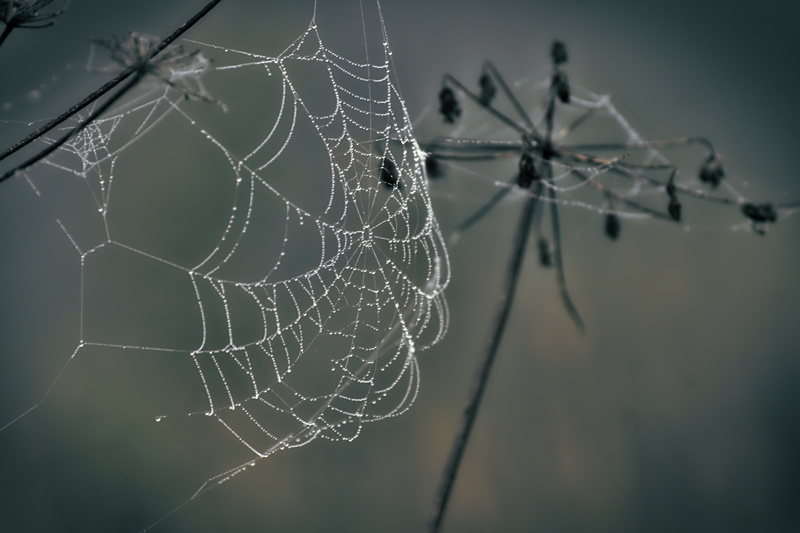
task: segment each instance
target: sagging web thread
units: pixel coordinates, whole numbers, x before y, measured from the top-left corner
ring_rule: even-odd
[[[448,260],[440,230],[431,208],[421,151],[414,138],[408,115],[391,74],[391,56],[382,19],[377,23],[379,48],[368,48],[366,58],[356,62],[327,47],[313,17],[307,29],[284,51],[275,57],[205,45],[215,64],[193,60],[189,69],[169,71],[169,80],[152,79],[131,99],[89,126],[26,177],[38,194],[45,182],[78,180],[96,212],[94,231],[58,221],[80,255],[82,274],[81,337],[73,358],[88,347],[152,350],[182,354],[192,359],[207,397],[206,415],[227,429],[249,452],[252,459],[209,480],[203,487],[214,486],[278,450],[304,445],[314,439],[351,440],[358,436],[364,424],[403,413],[413,403],[420,383],[416,355],[439,340],[446,332],[448,315],[443,293],[449,277]],[[167,159],[188,139],[201,139],[201,150],[215,152],[224,162],[222,171],[198,172],[192,187],[205,187],[209,180],[222,180],[227,205],[223,231],[199,260],[191,262],[125,239],[126,231],[115,216],[125,184],[137,178],[128,161],[152,131],[165,127],[178,128],[174,146],[163,147]],[[157,265],[188,281],[195,298],[201,336],[190,349],[98,339],[85,324],[90,277],[104,257],[122,253]],[[275,96],[265,86],[278,87],[279,108],[271,113],[248,109],[239,112],[263,117],[263,135],[244,154],[234,151],[223,137],[236,126],[237,102],[221,99],[231,110],[227,116],[199,79],[213,80],[237,75],[247,78],[247,89],[267,100]],[[318,155],[305,174],[287,172],[297,154]],[[238,318],[249,309],[249,329],[240,327]],[[221,319],[225,331],[216,337],[212,332]],[[307,86],[330,97],[321,102]],[[180,194],[190,199],[194,191],[186,189]]]

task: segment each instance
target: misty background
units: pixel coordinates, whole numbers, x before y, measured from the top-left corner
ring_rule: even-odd
[[[581,338],[559,301],[554,276],[528,257],[511,320],[447,516],[444,531],[792,531],[800,528],[797,450],[800,446],[800,342],[799,217],[779,220],[763,238],[743,230],[738,211],[686,201],[687,230],[655,220],[624,221],[619,242],[608,242],[599,215],[576,207],[561,209],[567,283],[588,327]],[[138,531],[181,504],[240,451],[237,442],[176,423],[157,424],[154,417],[197,410],[198,375],[185,357],[134,350],[84,349],[67,365],[80,340],[81,261],[55,219],[92,226],[87,211],[57,189],[40,199],[22,178],[0,183],[0,427],[37,403],[63,369],[45,403],[0,433],[0,531]],[[420,141],[443,133],[435,101],[445,72],[473,86],[489,58],[510,81],[547,73],[549,44],[557,37],[568,45],[570,82],[611,97],[616,106],[647,140],[704,135],[724,157],[730,182],[753,201],[800,199],[795,156],[800,115],[795,28],[799,8],[780,1],[718,4],[563,1],[383,2],[382,7],[398,82]],[[300,449],[281,452],[181,508],[152,531],[420,531],[426,522],[478,358],[487,343],[521,200],[508,200],[450,249],[453,278],[447,292],[452,314],[449,335],[419,357],[423,385],[414,407],[405,415],[371,425],[353,443],[316,441]],[[108,76],[86,72],[89,39],[135,30],[164,37],[201,7],[203,2],[106,2],[73,0],[52,29],[15,31],[0,49],[0,139],[4,148],[28,129],[23,122],[54,116],[105,81]],[[131,239],[148,239],[164,253],[192,257],[208,242],[217,190],[202,186],[206,161],[187,144],[165,135],[144,140],[134,167],[115,172],[140,174],[139,187],[119,194],[130,217],[116,221]],[[108,267],[93,272],[91,313],[84,325],[85,336],[132,344],[180,344],[195,333],[194,322],[180,311],[193,305],[193,295],[123,258],[111,258]],[[184,37],[274,57],[308,26],[313,2],[225,1]],[[430,189],[444,236],[495,191],[494,179],[451,170]],[[363,53],[359,3],[319,3],[318,21],[322,38],[343,55]],[[208,84],[212,95],[246,95],[249,87]],[[141,295],[154,314],[126,313],[126,305]],[[296,174],[311,182],[310,162],[297,160]],[[699,153],[681,169],[690,174],[703,157]]]

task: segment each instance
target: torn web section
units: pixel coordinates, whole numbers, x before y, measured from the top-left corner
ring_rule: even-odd
[[[355,29],[318,19],[278,56],[199,45],[214,65],[203,71],[203,84],[167,84],[157,76],[146,77],[122,104],[88,127],[29,175],[38,192],[57,203],[58,220],[81,262],[81,326],[76,358],[85,353],[110,354],[118,350],[152,363],[152,378],[141,393],[152,397],[156,380],[168,389],[160,396],[164,420],[187,448],[204,453],[221,480],[256,458],[321,437],[334,440],[356,438],[364,423],[403,413],[412,403],[418,388],[417,354],[443,336],[448,321],[443,291],[448,279],[448,261],[422,173],[422,159],[391,72],[390,56],[382,21],[374,5],[369,20]],[[325,44],[326,31],[362,35],[358,54]],[[187,87],[202,88],[204,99],[188,97]]]

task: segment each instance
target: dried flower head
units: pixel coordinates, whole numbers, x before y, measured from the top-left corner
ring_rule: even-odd
[[[55,18],[62,14],[64,10],[63,8],[57,11],[43,13],[42,10],[54,1],[52,0],[0,0],[0,19],[8,28],[44,28],[52,25]]]
[[[216,103],[224,108],[223,104],[209,95],[200,81],[202,77],[209,69],[211,61],[198,51],[186,52],[182,46],[173,44],[156,54],[156,50],[162,40],[158,37],[131,31],[125,38],[115,37],[107,39],[93,38],[92,42],[105,49],[117,67],[135,72],[141,76],[152,75],[183,94],[187,98],[199,101]],[[102,71],[112,70],[107,67]]]

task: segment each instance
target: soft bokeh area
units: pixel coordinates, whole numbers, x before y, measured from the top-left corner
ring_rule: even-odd
[[[800,531],[800,392],[800,215],[780,220],[762,237],[751,232],[735,210],[688,200],[684,206],[687,229],[655,220],[624,220],[618,243],[606,239],[599,214],[579,207],[561,208],[567,282],[588,329],[581,337],[560,302],[553,272],[539,268],[533,253],[528,256],[512,317],[447,517],[444,532]],[[83,294],[80,257],[58,223],[71,227],[85,249],[102,240],[97,218],[68,187],[51,186],[39,197],[23,177],[0,184],[0,427],[47,399],[0,433],[0,532],[137,532],[174,510],[152,532],[224,531],[385,532],[423,531],[478,360],[488,341],[522,197],[511,196],[451,248],[450,331],[443,341],[419,355],[422,388],[414,406],[402,416],[369,425],[352,443],[318,440],[302,448],[280,452],[190,502],[195,490],[247,454],[230,434],[182,415],[205,409],[203,386],[187,353],[200,333],[193,288],[164,265],[119,254],[84,265]],[[646,140],[705,135],[723,156],[731,185],[754,201],[800,199],[796,149],[799,139],[797,6],[777,0],[751,5],[740,2],[588,2],[583,0],[396,2],[381,3],[397,80],[420,141],[446,133],[435,102],[445,72],[474,87],[486,59],[520,87],[547,74],[549,45],[556,37],[568,44],[570,82],[610,97]],[[52,29],[15,31],[0,48],[0,138],[3,148],[30,130],[27,124],[52,117],[104,82],[109,75],[89,72],[90,39],[134,30],[164,37],[199,9],[204,2],[111,2],[72,0]],[[230,204],[225,183],[211,179],[229,164],[203,144],[201,132],[167,122],[136,145],[119,168],[113,222],[120,238],[180,264],[198,260],[215,239]],[[310,24],[314,2],[224,1],[185,38],[274,57]],[[265,131],[246,106],[277,108],[279,86],[256,90],[247,78],[234,73],[209,77],[207,89],[229,105],[228,115],[212,104],[197,112],[213,134],[235,150]],[[454,166],[429,189],[445,238],[513,172],[513,162],[489,176]],[[360,3],[317,0],[320,34],[341,55],[360,58],[364,48]],[[311,204],[325,198],[328,168],[316,182],[320,148],[291,147],[281,187]],[[82,337],[113,344],[175,348],[167,351],[86,347],[71,359]],[[694,172],[703,152],[687,150],[685,173]],[[212,322],[216,334],[225,337],[222,322]],[[480,115],[465,117],[482,128]]]

